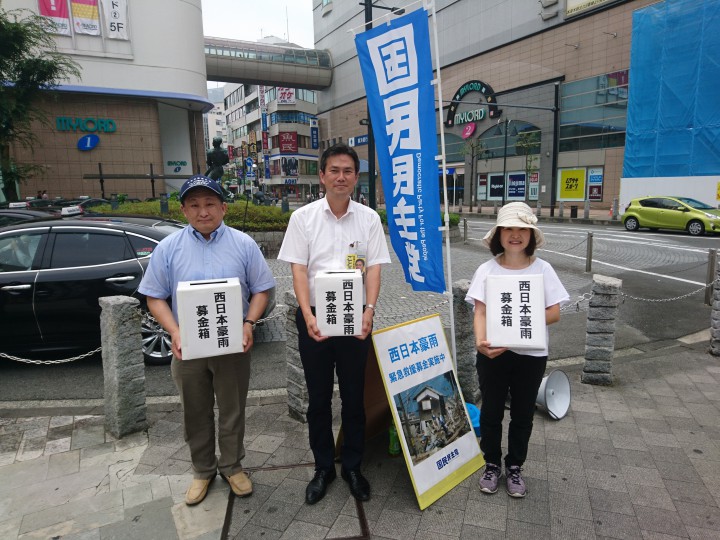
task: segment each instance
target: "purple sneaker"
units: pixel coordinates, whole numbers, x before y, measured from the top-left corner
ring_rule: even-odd
[[[480,490],[485,493],[492,494],[497,492],[501,474],[501,470],[498,465],[487,463],[485,469],[483,476],[480,479]]]
[[[521,475],[521,467],[517,466],[511,466],[506,469],[506,489],[508,494],[512,497],[521,498],[526,496],[527,492],[526,485]]]

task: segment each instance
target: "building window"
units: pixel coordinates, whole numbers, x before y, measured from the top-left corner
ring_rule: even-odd
[[[559,147],[559,151],[573,151],[624,146],[627,115],[628,87],[628,70],[623,70],[564,84],[561,88],[561,101]]]

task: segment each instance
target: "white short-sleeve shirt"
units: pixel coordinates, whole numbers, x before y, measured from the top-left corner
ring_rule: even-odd
[[[558,304],[562,304],[569,301],[569,295],[551,265],[542,259],[536,258],[528,267],[521,269],[507,269],[500,265],[495,258],[479,266],[474,275],[466,296],[464,300],[474,306],[476,300],[486,304],[486,276],[491,275],[543,275],[545,308]],[[535,356],[548,356],[548,348],[543,349],[529,350],[525,349],[512,351],[520,354]],[[488,335],[488,339],[492,345],[492,338]]]
[[[347,269],[348,257],[352,260],[364,259],[365,267],[390,263],[388,248],[380,218],[377,212],[350,199],[348,210],[339,220],[332,212],[326,198],[322,198],[298,209],[292,213],[279,254],[278,259],[307,266],[309,283],[310,305],[315,306],[315,276],[320,271],[335,271]]]

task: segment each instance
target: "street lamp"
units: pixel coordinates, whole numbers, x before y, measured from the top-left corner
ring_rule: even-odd
[[[368,203],[370,208],[377,209],[376,196],[375,157],[375,142],[370,119],[369,105],[367,111],[368,141],[368,188],[369,192]],[[389,11],[396,15],[401,15],[405,13],[404,8],[389,7],[378,5],[373,5],[371,0],[365,0],[358,4],[364,7],[365,27],[366,31],[372,29],[372,8],[374,7]]]

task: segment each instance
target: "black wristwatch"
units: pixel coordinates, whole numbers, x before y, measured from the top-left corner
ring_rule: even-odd
[[[249,319],[244,319],[243,322],[243,324],[248,323],[254,328],[256,324],[256,321]]]

